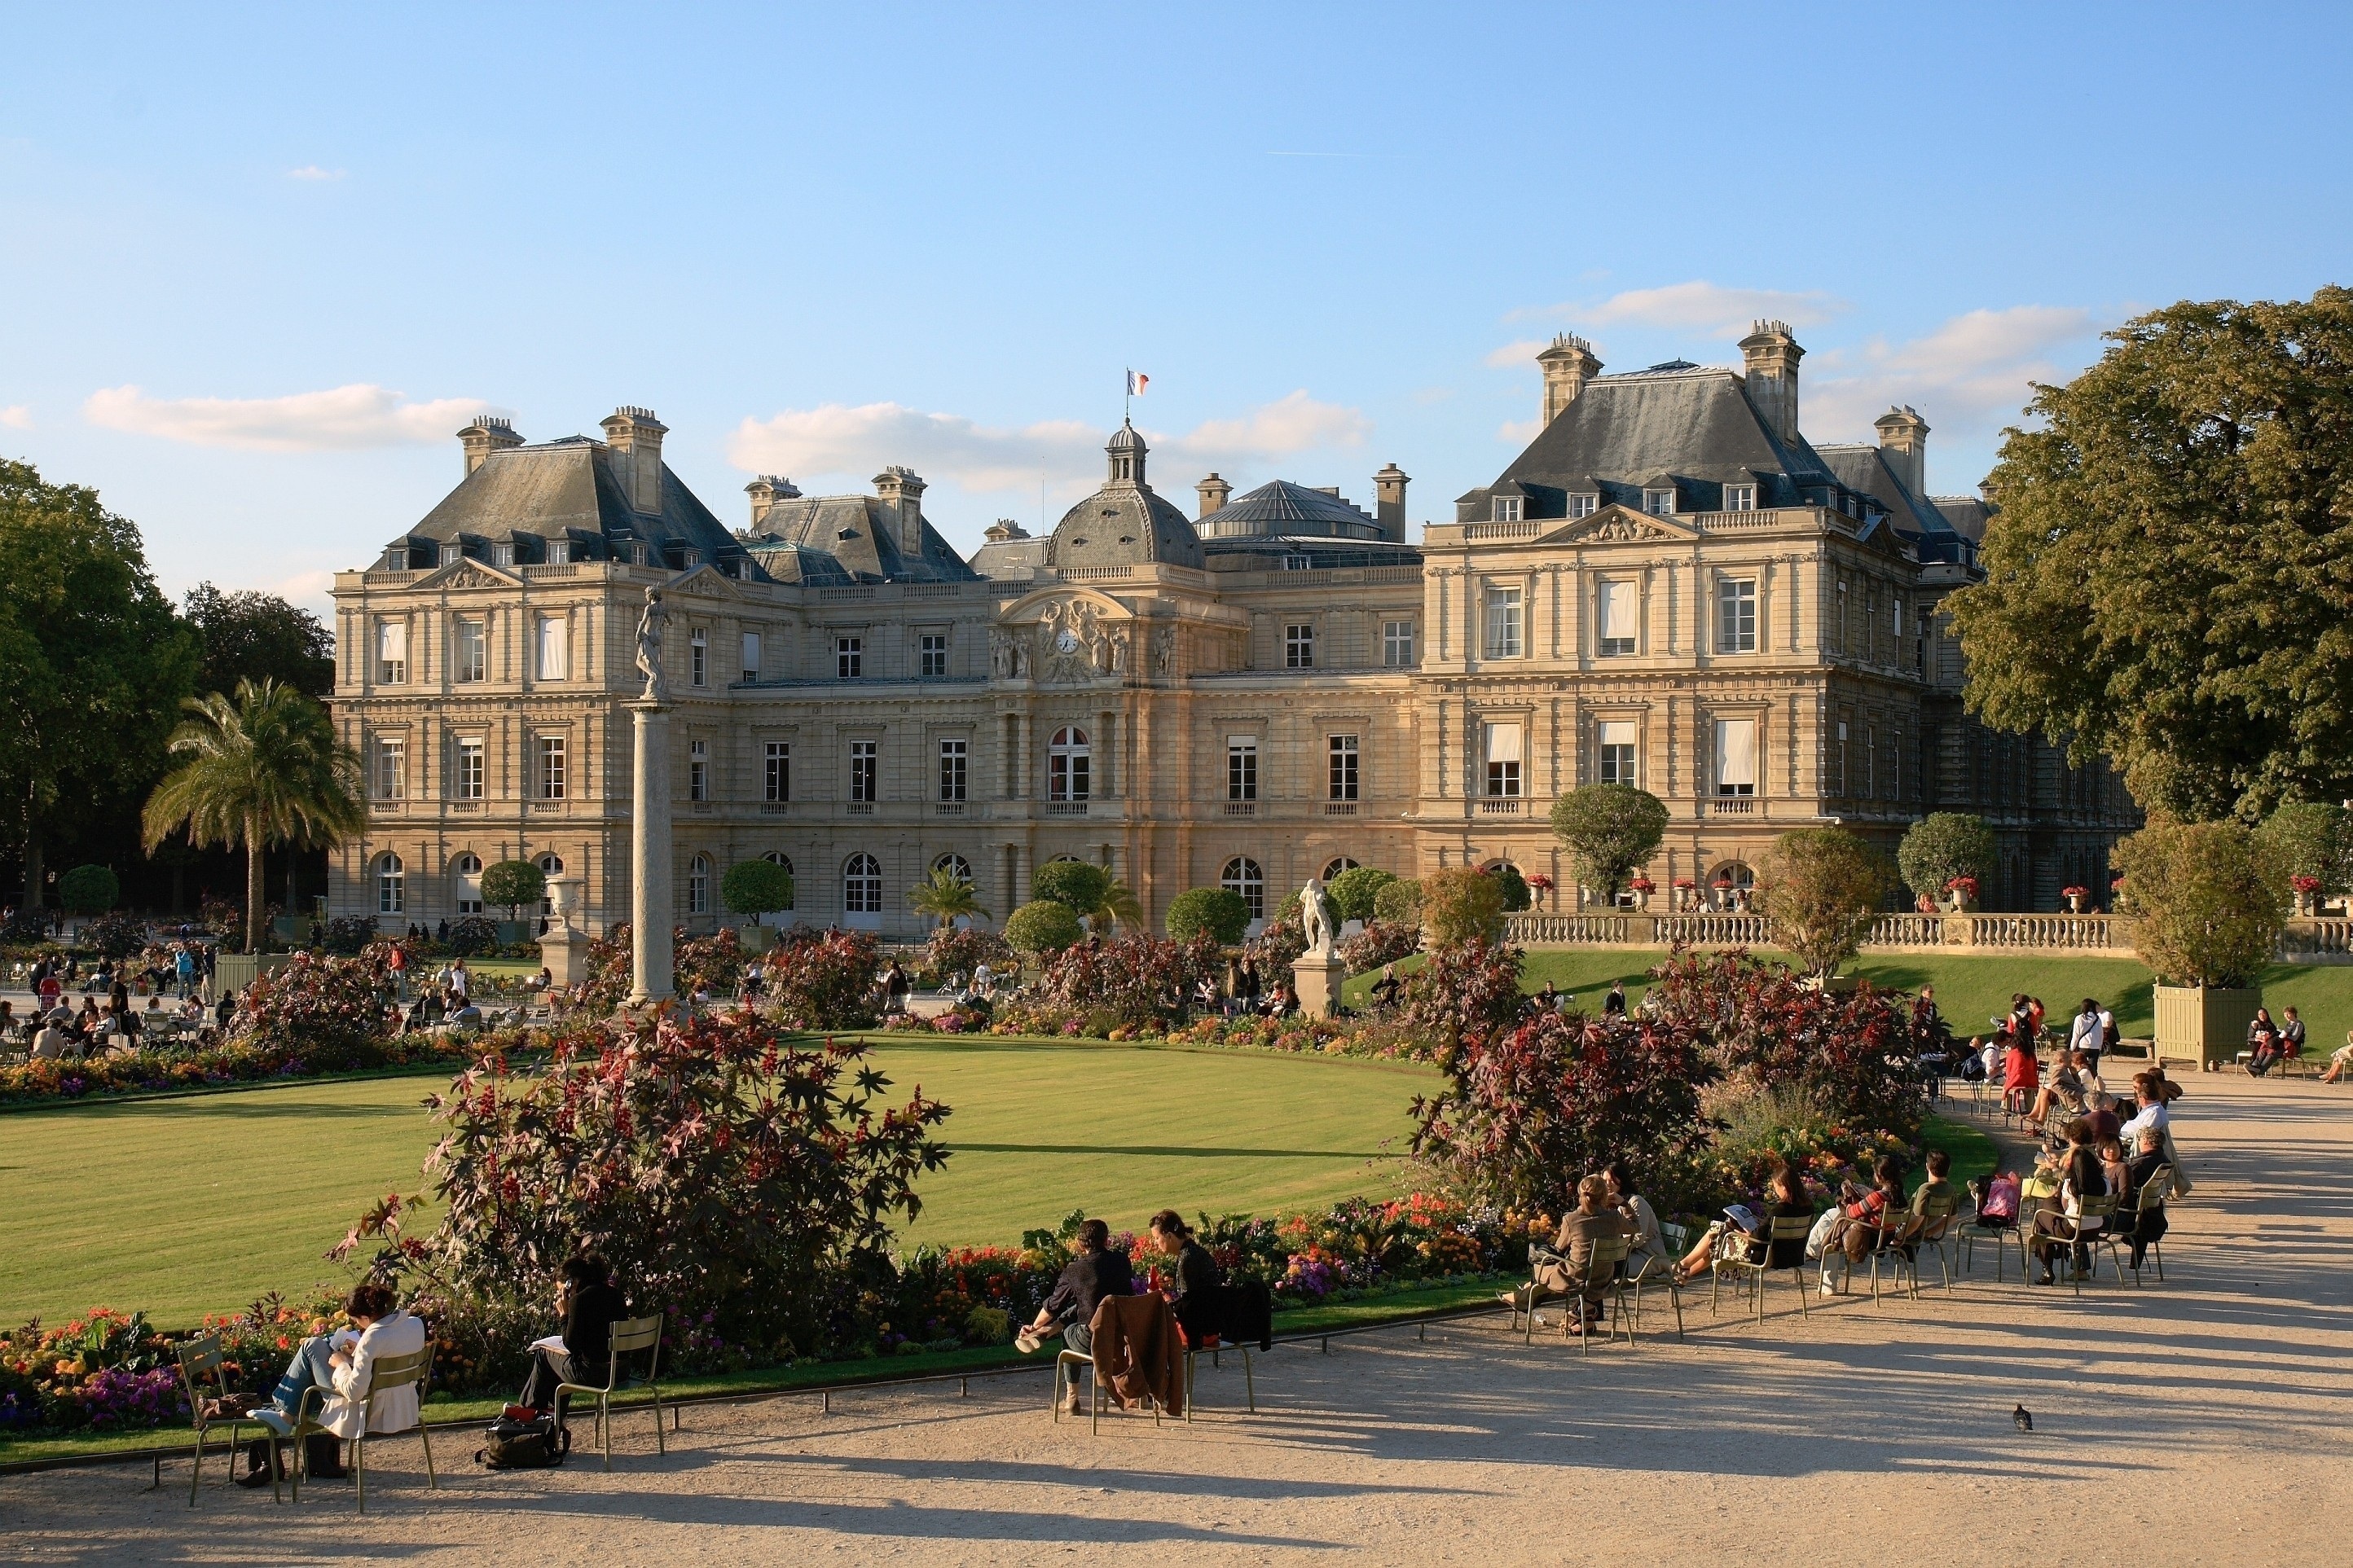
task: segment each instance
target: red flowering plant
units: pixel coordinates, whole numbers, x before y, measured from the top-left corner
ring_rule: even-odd
[[[733,928],[695,938],[681,926],[673,933],[672,987],[677,995],[691,996],[700,988],[716,1000],[733,996],[745,957]],[[619,1006],[632,990],[633,952],[630,926],[625,922],[609,928],[605,937],[592,940],[587,956],[588,975],[582,992],[582,1004],[594,1012],[607,1012]]]
[[[1645,875],[1638,875],[1627,884],[1630,890],[1639,894],[1647,895],[1656,890],[1656,883]]]
[[[1375,919],[1359,934],[1343,939],[1338,949],[1350,974],[1364,973],[1412,955],[1422,948],[1422,932],[1419,921],[1392,921]]]
[[[878,1016],[875,980],[881,963],[880,944],[871,932],[833,929],[820,931],[803,927],[793,930],[762,959],[769,1011],[787,1025],[803,1029],[849,1029],[872,1026]]]
[[[1199,980],[1223,974],[1222,949],[1205,932],[1182,942],[1140,931],[1106,941],[1090,936],[1049,958],[1039,984],[1047,1003],[1133,1026],[1153,1018],[1173,1018]]]
[[[1945,883],[1945,891],[1957,892],[1966,900],[1974,901],[1979,895],[1979,880],[1972,876],[1964,875],[1953,877]]]
[[[969,978],[981,963],[986,963],[997,973],[1008,973],[1018,968],[1018,956],[1001,935],[975,927],[958,928],[951,924],[936,928],[927,941],[923,967],[933,975],[935,984],[943,984],[959,973]]]
[[[2063,897],[2080,899],[2089,897],[2089,889],[2080,885],[2070,885],[2060,889]],[[2316,889],[2318,880],[2315,878]]]
[[[2300,894],[2308,896],[2319,892],[2323,887],[2322,878],[2307,873],[2298,873],[2291,876],[2289,881],[2292,889]]]
[[[394,1033],[394,999],[386,962],[388,944],[377,943],[355,958],[298,952],[283,966],[259,978],[246,993],[230,1033],[254,1050],[278,1053],[313,1070],[382,1065],[382,1047]]]
[[[1457,945],[1439,947],[1405,982],[1398,999],[1403,1024],[1430,1040],[1445,1066],[1455,1052],[1488,1039],[1514,1026],[1528,1007],[1520,983],[1525,954],[1516,948],[1474,937]]]

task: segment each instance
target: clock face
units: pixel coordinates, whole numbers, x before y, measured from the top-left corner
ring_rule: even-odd
[[[1080,649],[1081,640],[1073,630],[1064,629],[1056,639],[1056,647],[1064,654],[1075,653]]]

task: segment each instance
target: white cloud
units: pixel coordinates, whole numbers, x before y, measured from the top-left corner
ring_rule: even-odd
[[[29,429],[33,426],[29,405],[18,405],[0,407],[0,426],[20,429]]]
[[[476,399],[449,399],[411,403],[396,391],[368,384],[354,384],[332,389],[264,399],[153,398],[132,384],[94,392],[84,405],[84,417],[94,425],[201,446],[274,451],[346,449],[444,441],[476,416],[499,411]]]
[[[315,164],[310,164],[288,171],[287,177],[293,180],[307,182],[328,182],[338,181],[345,177],[346,171],[340,169],[326,169]]]
[[[1913,405],[1935,426],[1959,434],[2016,417],[2030,395],[2030,383],[2062,380],[2071,365],[2084,363],[2101,321],[2084,308],[2022,305],[1998,310],[1979,309],[1952,318],[1922,337],[1896,343],[1876,337],[1853,349],[1826,351],[1810,361],[1804,392],[1802,424],[1823,441],[1871,439],[1870,422],[1895,403]],[[2086,343],[2084,356],[2059,355],[2057,352],[2069,343]]]
[[[1765,289],[1725,288],[1701,279],[1657,288],[1620,292],[1582,311],[1580,320],[1596,323],[1630,322],[1663,328],[1695,330],[1715,336],[1736,338],[1746,335],[1756,319],[1778,319],[1798,328],[1826,323],[1850,308],[1845,302],[1820,291],[1796,293]]]
[[[1483,362],[1490,368],[1507,369],[1523,368],[1532,364],[1535,355],[1548,345],[1548,340],[1530,339],[1518,341],[1500,346],[1485,354]]]
[[[1542,418],[1532,418],[1525,421],[1506,421],[1498,427],[1498,440],[1515,447],[1525,447],[1534,440],[1543,428]]]
[[[829,405],[742,421],[727,446],[729,460],[744,470],[797,475],[869,475],[892,463],[905,463],[931,480],[946,480],[969,490],[1029,490],[1041,477],[1093,471],[1100,463],[1106,431],[1081,421],[1047,421],[1017,427],[990,427],[962,415],[929,412],[887,402],[854,406]],[[1359,445],[1371,425],[1358,411],[1316,401],[1302,389],[1236,418],[1208,421],[1181,436],[1145,432],[1155,452],[1209,462],[1275,458],[1320,447]]]

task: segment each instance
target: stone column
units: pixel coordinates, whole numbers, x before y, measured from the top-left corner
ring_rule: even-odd
[[[673,996],[672,822],[667,710],[658,700],[636,700],[625,704],[634,717],[634,755],[632,816],[632,987],[626,1005],[633,1007],[655,1005]]]

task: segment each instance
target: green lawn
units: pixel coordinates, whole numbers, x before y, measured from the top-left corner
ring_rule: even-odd
[[[321,1257],[368,1200],[392,1190],[413,1191],[433,1133],[418,1101],[438,1081],[429,1076],[306,1085],[0,1115],[0,1320],[55,1319],[97,1305],[145,1310],[163,1325],[184,1326],[271,1288],[292,1289],[342,1275]],[[902,1092],[918,1085],[955,1109],[944,1133],[955,1154],[946,1170],[920,1183],[925,1205],[910,1241],[1008,1242],[1082,1205],[1124,1227],[1158,1209],[1266,1212],[1394,1188],[1389,1161],[1411,1126],[1407,1106],[1430,1078],[1419,1067],[1239,1052],[1000,1039],[934,1044],[890,1039],[876,1053]]]

